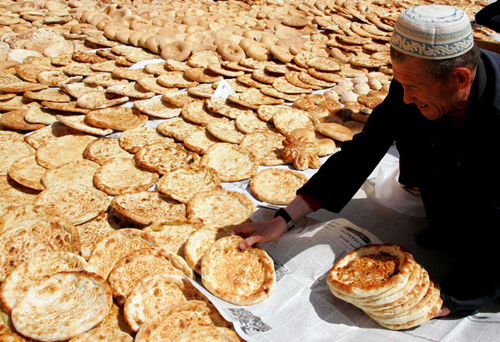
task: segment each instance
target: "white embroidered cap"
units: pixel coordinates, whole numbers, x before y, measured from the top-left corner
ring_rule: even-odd
[[[469,18],[466,13],[456,7],[439,5],[427,5],[414,7],[407,9],[401,13],[397,20],[391,40],[391,46],[402,53],[412,56],[425,59],[445,59],[459,56],[470,50],[474,44],[473,34]]]

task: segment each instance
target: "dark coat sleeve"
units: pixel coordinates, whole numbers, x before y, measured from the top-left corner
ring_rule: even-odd
[[[374,109],[367,122],[362,132],[356,135],[353,140],[343,143],[340,151],[331,156],[322,166],[319,170],[297,193],[306,195],[326,203],[325,209],[335,212],[339,212],[347,204],[381,160],[395,139],[397,128],[399,122],[398,115],[405,115],[400,112],[403,104],[402,99],[402,86],[393,80],[389,93],[384,102]]]

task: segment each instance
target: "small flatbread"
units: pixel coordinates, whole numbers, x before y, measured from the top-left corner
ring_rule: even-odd
[[[47,169],[40,166],[36,161],[35,155],[31,155],[26,157],[16,160],[11,166],[8,172],[9,176],[17,182],[29,188],[37,190],[44,190],[44,187],[41,182],[41,178]]]
[[[65,164],[83,159],[83,153],[89,143],[96,139],[95,137],[84,135],[66,135],[46,142],[37,149],[36,158],[38,164],[48,169],[53,169]]]
[[[77,99],[87,93],[92,92],[101,92],[103,91],[103,87],[94,85],[87,84],[79,82],[75,83],[65,84],[60,85],[60,89],[62,90],[73,97]]]
[[[31,104],[22,109],[15,110],[5,113],[0,116],[0,125],[4,126],[11,129],[20,130],[36,130],[42,128],[46,126],[45,124],[34,124],[30,123],[24,119],[25,114],[27,110]]]
[[[159,178],[158,174],[137,166],[133,160],[122,158],[113,158],[101,164],[101,166],[94,175],[94,182],[95,186],[109,195],[117,195],[129,192],[134,192],[146,190],[155,184]]]
[[[17,160],[34,154],[35,150],[29,145],[23,141],[7,140],[9,141],[0,141],[0,175],[6,175],[13,163]]]
[[[157,82],[161,85],[168,88],[188,88],[197,86],[200,83],[192,81],[184,75],[184,72],[178,71],[171,71],[161,75],[157,78]]]
[[[182,108],[188,104],[195,101],[200,101],[202,100],[197,97],[193,96],[186,92],[182,91],[174,91],[176,92],[171,92],[166,94],[162,96],[162,99],[169,104],[178,108]]]
[[[60,122],[67,126],[79,131],[95,135],[104,136],[111,134],[113,130],[108,128],[104,129],[99,128],[89,125],[87,121],[85,116],[81,115],[71,115],[67,116],[63,115],[56,115],[55,118]]]
[[[40,129],[25,137],[25,141],[31,146],[36,149],[37,149],[47,141],[56,139],[56,138],[68,135],[83,135],[83,132],[76,130],[65,125],[59,122],[53,123],[53,125]]]
[[[209,100],[205,100],[205,105],[208,110],[212,112],[217,114],[222,115],[231,119],[234,119],[240,115],[240,114],[248,112],[248,110],[246,107],[233,103],[222,98],[214,98]]]
[[[87,145],[87,147],[83,153],[84,158],[95,162],[101,165],[113,159],[128,159],[132,160],[134,157],[134,155],[121,148],[118,138],[101,138],[93,141]]]
[[[188,168],[180,168],[170,172],[165,173],[158,183],[158,190],[170,197],[183,203],[187,203],[197,192],[214,190],[221,187],[220,181],[217,172],[211,168],[203,167],[192,167]]]
[[[135,160],[138,165],[158,173],[163,174],[170,172],[179,168],[183,168],[197,165],[200,159],[198,154],[187,150],[182,146],[175,144],[162,142],[160,143],[150,144],[142,147],[140,151],[136,153]]]
[[[240,144],[240,146],[252,152],[256,157],[260,165],[266,166],[281,165],[286,163],[281,153],[283,146],[284,136],[279,134],[266,132],[254,132],[246,135]]]
[[[203,284],[213,295],[230,303],[238,305],[252,305],[263,301],[270,296],[275,286],[276,278],[273,261],[265,251],[258,247],[251,247],[244,250],[239,249],[239,245],[243,238],[236,236],[228,236],[217,240],[208,250],[202,260],[201,267],[201,273]]]
[[[107,93],[111,93],[125,96],[140,99],[147,99],[155,96],[155,92],[150,92],[145,89],[139,84],[135,82],[130,83],[117,85],[108,87],[106,90]]]
[[[102,128],[108,128],[116,130],[123,131],[134,128],[140,127],[145,125],[148,119],[148,116],[143,114],[138,110],[134,108],[118,107],[109,108],[92,111],[86,114],[87,122],[94,126]]]
[[[156,143],[164,142],[173,143],[173,139],[164,136],[158,132],[155,128],[151,127],[138,127],[138,128],[127,130],[122,133],[119,139],[119,143],[121,147],[131,153],[137,153],[140,149],[146,145]]]
[[[118,78],[114,77],[112,74],[108,73],[99,73],[85,78],[83,82],[84,84],[94,86],[108,87],[117,85],[126,84],[128,83],[128,81]]]
[[[184,245],[189,235],[200,227],[199,226],[190,222],[186,219],[164,219],[166,220],[159,219],[153,223],[153,224],[143,229],[153,236],[159,247],[172,252],[180,256],[184,257]]]
[[[50,109],[47,109],[35,106],[31,106],[26,110],[24,118],[27,122],[35,124],[39,123],[47,125],[50,125],[58,121],[57,120],[56,115],[59,114],[58,112]]]
[[[225,143],[219,143],[213,145],[207,149],[201,160],[200,165],[215,169],[219,175],[222,182],[233,182],[247,179],[253,176],[257,170],[258,166],[257,157],[249,151],[236,145]]]
[[[273,125],[260,119],[254,112],[249,111],[238,116],[235,121],[238,129],[239,130],[245,133],[264,132],[276,132],[276,131]]]
[[[260,119],[267,122],[272,122],[272,119],[275,114],[281,109],[289,109],[290,107],[291,106],[283,105],[263,105],[258,107],[257,114]]]
[[[160,95],[164,95],[178,90],[178,88],[165,87],[160,84],[156,78],[141,78],[137,80],[138,84],[143,87],[146,91],[155,93],[156,94]]]
[[[56,102],[44,101],[42,103],[43,106],[60,111],[74,113],[80,113],[84,114],[88,112],[89,112],[89,109],[79,108],[76,106],[76,102],[60,103]]]
[[[230,230],[225,228],[213,229],[202,228],[192,232],[189,236],[184,246],[184,255],[185,259],[188,264],[196,273],[201,274],[201,261],[206,252],[211,246],[214,242],[223,237],[231,235]]]
[[[161,98],[150,98],[152,99],[134,101],[135,108],[148,115],[165,119],[176,117],[180,115],[182,111],[182,108],[178,108],[167,103]]]
[[[198,223],[207,228],[216,228],[227,227],[245,222],[255,210],[253,202],[246,196],[237,192],[219,189],[210,191],[199,192],[187,203],[187,216],[190,221]]]
[[[212,122],[218,121],[224,118],[219,115],[213,113],[206,109],[203,101],[197,101],[188,104],[182,108],[182,115],[184,119],[193,123],[204,126]]]
[[[75,254],[68,252],[54,252],[45,254],[44,257],[36,256],[20,264],[10,273],[2,284],[0,290],[0,299],[5,310],[10,313],[17,299],[23,295],[28,291],[29,287],[40,280],[45,276],[64,271],[76,271],[85,270],[87,263],[83,258]]]
[[[182,118],[176,118],[163,122],[157,126],[157,130],[161,133],[168,137],[171,137],[180,142],[183,142],[186,137],[192,133],[205,130],[203,127],[190,123],[186,121]]]
[[[99,164],[91,161],[82,159],[80,160],[65,164],[55,169],[46,169],[41,178],[41,182],[45,188],[57,185],[81,185],[89,187],[94,187],[93,180],[95,173],[99,167]]]
[[[272,168],[263,170],[254,175],[250,183],[250,187],[254,196],[261,201],[273,204],[286,205],[290,203],[296,196],[296,191],[306,183],[308,179],[306,176],[299,172],[289,170],[277,169]]]
[[[13,205],[28,204],[32,204],[36,198],[39,193],[39,191],[29,188],[23,186],[13,180],[9,177],[5,175],[0,175],[0,197],[2,200],[0,203],[0,212],[4,208]]]
[[[210,122],[206,127],[209,132],[217,138],[222,141],[230,143],[239,144],[246,134],[242,132],[237,129],[236,124],[234,120],[228,121],[224,121],[220,120],[222,121]]]
[[[41,192],[35,200],[34,204],[53,210],[57,210],[69,221],[74,224],[79,224],[84,223],[96,217],[102,213],[108,210],[110,203],[108,197],[105,193],[94,188],[78,185],[64,186],[66,185],[56,185],[48,188]]]
[[[84,271],[63,272],[48,276],[30,288],[24,296],[17,301],[12,311],[12,319],[16,330],[25,336],[39,340],[54,341],[67,340],[93,328],[106,317],[112,304],[112,298],[109,286],[100,276]],[[48,312],[63,316],[65,320],[53,320],[52,315],[47,315]]]
[[[315,118],[311,115],[304,111],[290,108],[288,109],[280,109],[273,117],[273,121],[276,128],[279,132],[286,136],[290,135],[294,130],[301,128],[305,128],[314,130],[315,126]]]
[[[0,235],[1,248],[0,253],[0,280],[4,281],[7,276],[21,263],[35,256],[43,256],[50,252],[70,252],[78,254],[80,249],[80,244],[78,232],[74,225],[63,219],[57,216],[41,215],[14,224]]]
[[[209,132],[206,128],[201,131],[197,131],[186,136],[183,141],[185,147],[190,150],[201,155],[203,155],[209,147],[213,145],[222,141]]]
[[[156,247],[156,243],[153,237],[147,233],[137,229],[124,228],[111,232],[97,242],[88,261],[88,269],[107,279],[111,271],[115,265],[120,259],[137,250],[147,248]]]
[[[140,282],[144,278],[162,274],[171,274],[185,276],[190,278],[194,278],[194,274],[182,257],[172,252],[158,247],[153,248],[146,248],[138,250],[126,256],[118,261],[110,273],[108,279],[115,301],[120,305],[125,304],[125,301],[132,291]]]
[[[23,96],[30,99],[41,101],[62,102],[70,102],[71,98],[64,92],[58,89],[54,89],[50,88],[52,89],[48,89],[37,91],[26,91]]]
[[[139,330],[140,326],[159,311],[164,306],[171,304],[193,300],[207,301],[206,297],[192,285],[188,278],[183,276],[168,274],[162,274],[144,278],[131,293],[125,302],[124,311],[125,319],[133,331]]]
[[[213,326],[228,327],[229,325],[218,312],[214,306],[205,302],[196,300],[190,300],[192,301],[182,302],[166,305],[160,312],[149,319],[144,323],[135,338],[135,342],[162,341],[173,341],[179,336],[199,326]]]
[[[102,92],[89,92],[82,95],[78,98],[76,102],[79,107],[91,110],[94,110],[107,108],[122,104],[129,101],[129,97],[114,94],[110,94]]]
[[[118,212],[124,216],[136,222],[148,225],[160,218],[182,218],[186,217],[186,205],[166,197],[158,192],[148,191],[143,191],[141,192],[124,194],[116,196],[112,201],[112,207]]]

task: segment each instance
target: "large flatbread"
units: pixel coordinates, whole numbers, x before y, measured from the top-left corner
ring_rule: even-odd
[[[138,250],[124,257],[117,262],[109,275],[108,279],[115,301],[121,305],[125,304],[125,301],[132,291],[140,282],[144,278],[162,274],[171,274],[185,276],[190,278],[194,278],[194,274],[182,257],[172,252],[166,250],[162,248],[157,247],[155,248],[146,248]]]
[[[201,273],[201,261],[206,252],[211,246],[214,242],[223,237],[231,235],[230,230],[226,228],[212,229],[203,228],[195,231],[190,234],[185,244],[184,249],[184,255],[185,259],[188,264],[193,270],[199,274]]]
[[[131,153],[137,153],[140,149],[146,145],[156,143],[162,142],[166,142],[173,143],[173,139],[164,136],[158,132],[155,128],[151,127],[139,127],[137,128],[128,130],[122,133],[119,139],[119,143],[121,147]]]
[[[207,191],[198,193],[187,203],[187,218],[193,222],[197,222],[207,228],[220,228],[242,223],[246,221],[255,210],[255,206],[249,198],[238,192],[220,189],[218,190]]]
[[[136,286],[127,299],[124,306],[124,315],[127,322],[133,331],[139,330],[140,326],[151,317],[158,313],[161,308],[167,305],[194,300],[209,301],[197,288],[193,286],[188,278],[184,276],[169,274],[161,274],[150,277],[143,278],[141,282]]]
[[[309,180],[306,176],[299,172],[289,170],[270,168],[261,171],[254,175],[250,183],[250,187],[255,197],[261,201],[273,204],[284,205],[289,204],[296,196],[296,191],[305,184]]]
[[[36,158],[38,164],[48,169],[54,169],[65,164],[83,159],[83,154],[88,144],[96,139],[95,137],[86,135],[66,135],[46,142],[37,149]]]
[[[412,255],[399,246],[394,244],[383,244],[379,245],[370,245],[361,247],[349,253],[339,260],[331,270],[328,275],[327,282],[330,287],[339,292],[354,297],[362,297],[379,295],[389,290],[400,289],[404,287],[415,265]]]
[[[124,216],[136,222],[148,225],[161,218],[163,219],[172,218],[186,218],[186,205],[171,199],[157,192],[149,191],[142,191],[142,192],[122,194],[115,197],[112,201],[112,207],[118,212]]]
[[[107,315],[112,303],[111,291],[107,283],[98,275],[84,271],[76,272],[63,272],[44,277],[40,282],[30,287],[27,293],[17,301],[12,311],[12,321],[17,331],[25,336],[38,340],[49,341],[58,341],[70,339],[92,328],[101,322]],[[54,319],[54,317],[64,317],[64,319]]]
[[[156,221],[151,225],[145,228],[144,231],[150,233],[155,239],[159,247],[167,250],[184,257],[184,245],[190,234],[200,228],[198,224],[192,223],[186,219],[160,219]]]
[[[76,271],[85,270],[87,266],[87,262],[81,257],[75,254],[68,252],[56,252],[50,253],[43,256],[36,256],[18,265],[7,277],[0,287],[0,298],[3,308],[10,313],[17,299],[21,297],[28,291],[29,287],[39,281],[45,276],[64,271]]]
[[[170,172],[165,173],[158,183],[158,190],[170,197],[183,203],[187,203],[197,192],[214,190],[221,187],[220,179],[216,171],[213,169],[205,167],[191,167],[187,168],[180,168]]]
[[[39,194],[34,203],[34,204],[60,212],[67,220],[76,225],[84,223],[107,211],[110,205],[109,197],[103,192],[94,188],[78,185],[70,186],[60,185],[56,185],[46,189]]]
[[[142,326],[135,338],[135,342],[165,342],[172,341],[179,336],[194,328],[201,326],[214,326],[227,327],[228,323],[224,320],[215,307],[202,301],[192,300],[191,301],[172,304],[166,306],[157,314],[146,321]]]
[[[236,236],[230,236],[219,239],[215,242],[206,253],[202,260],[201,267],[201,273],[203,284],[207,290],[219,298],[236,305],[252,305],[263,301],[269,297],[274,289],[276,278],[273,261],[265,251],[259,247],[251,247],[244,250],[239,249],[239,245],[243,238]]]
[[[78,231],[71,223],[59,217],[46,215],[22,221],[12,226],[0,235],[0,280],[4,281],[7,276],[21,263],[35,256],[42,256],[48,253],[55,252],[71,252],[76,254],[80,254],[80,243]]]
[[[257,159],[253,153],[237,145],[226,143],[218,143],[209,147],[203,156],[200,163],[203,166],[215,169],[219,175],[221,181],[226,182],[233,182],[247,179],[253,176],[256,172],[259,164]]]
[[[90,187],[94,187],[93,179],[96,172],[100,166],[96,163],[85,159],[80,160],[65,164],[55,169],[47,169],[41,179],[42,183],[46,188],[57,185],[63,185],[67,186],[74,185],[80,185]]]
[[[92,253],[88,262],[89,266],[89,270],[94,272],[107,279],[112,269],[119,260],[129,254],[139,249],[146,248],[156,247],[157,245],[153,237],[147,233],[137,229],[121,229],[111,233],[107,236],[101,239],[96,245]]]

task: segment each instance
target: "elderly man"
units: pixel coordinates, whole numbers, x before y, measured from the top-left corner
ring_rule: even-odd
[[[308,214],[321,208],[338,212],[347,204],[385,154],[394,141],[400,153],[400,183],[420,189],[429,227],[417,236],[417,241],[425,247],[445,248],[457,255],[456,265],[450,270],[441,283],[444,304],[439,315],[453,314],[470,315],[500,295],[499,254],[496,250],[500,235],[500,182],[495,180],[500,174],[500,164],[497,160],[500,147],[500,55],[478,49],[474,43],[469,19],[464,12],[454,7],[432,5],[415,7],[405,10],[398,19],[391,41],[391,54],[394,76],[387,99],[374,110],[362,132],[343,145],[298,192],[298,196],[284,209],[279,210],[274,220],[234,226],[233,232],[248,236],[239,247],[245,248],[256,243],[276,240],[296,221]]]

